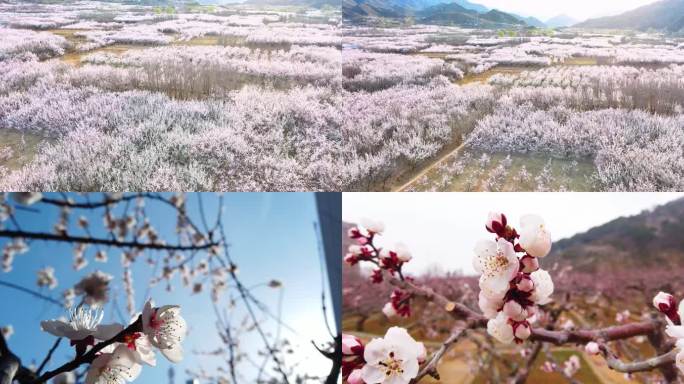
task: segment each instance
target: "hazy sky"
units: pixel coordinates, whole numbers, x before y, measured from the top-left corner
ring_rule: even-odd
[[[545,21],[550,18],[560,14],[566,14],[579,20],[595,17],[618,14],[656,1],[658,0],[569,0],[565,1],[557,0],[471,0],[472,2],[479,3],[488,7],[535,17]]]
[[[343,198],[343,220],[358,223],[360,219],[365,217],[384,221],[386,228],[380,244],[390,245],[403,241],[411,250],[415,258],[407,265],[408,272],[421,273],[436,265],[444,271],[460,270],[469,274],[474,273],[472,266],[473,247],[478,240],[492,238],[483,227],[489,211],[503,211],[514,226],[518,226],[520,216],[529,213],[538,214],[544,218],[554,240],[564,238],[625,215],[632,215],[684,196],[680,193],[437,193],[344,193]]]

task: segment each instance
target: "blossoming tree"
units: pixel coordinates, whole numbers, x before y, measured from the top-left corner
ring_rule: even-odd
[[[187,375],[208,382],[235,383],[248,381],[286,383],[291,381],[324,380],[295,364],[297,341],[280,333],[281,328],[294,329],[283,318],[283,282],[273,279],[257,284],[240,277],[237,262],[231,257],[225,230],[224,196],[211,194],[158,194],[154,193],[69,195],[30,193],[0,194],[0,243],[3,247],[2,266],[4,273],[12,273],[17,257],[37,257],[37,253],[46,252],[45,244],[65,244],[73,249],[72,268],[80,280],[57,297],[53,293],[60,285],[62,268],[50,265],[38,269],[34,287],[0,278],[0,288],[7,288],[59,308],[57,318],[40,320],[40,330],[54,337],[54,343],[40,363],[27,364],[17,351],[22,342],[21,334],[10,339],[15,329],[4,324],[0,338],[0,383],[79,383],[94,384],[134,382],[144,369],[155,369],[158,354],[173,364],[180,363],[189,353],[202,359],[212,358],[220,362],[218,369],[201,366],[186,369]],[[183,309],[174,303],[153,304],[150,291],[157,284],[170,292],[180,285],[189,295],[204,295],[211,304],[205,309],[216,329],[198,330],[209,340],[201,345],[221,347],[211,350],[184,349],[185,337],[206,325],[187,323],[182,314],[198,309]],[[312,347],[308,338],[303,341],[313,354],[322,353],[332,360],[335,356],[335,344],[333,335],[329,341]],[[106,267],[113,254],[121,254],[118,277],[99,269],[85,274],[86,265]],[[27,223],[25,215],[36,215],[43,221],[55,217],[51,232]],[[135,287],[147,286],[144,307],[137,306]],[[68,341],[70,351],[66,362],[56,362],[64,341]],[[277,298],[273,300],[256,291],[261,287]],[[125,311],[120,310],[118,299],[125,296]],[[272,302],[278,302],[278,308],[272,308]],[[102,218],[99,225],[93,218]],[[56,211],[56,216],[44,211]]]
[[[648,379],[663,382],[678,382],[678,369],[684,373],[683,330],[681,320],[684,315],[684,300],[678,306],[673,295],[661,291],[653,299],[653,305],[661,315],[643,315],[641,321],[630,321],[630,310],[619,311],[615,316],[615,326],[580,329],[570,319],[561,324],[561,315],[572,308],[568,293],[554,295],[554,277],[541,267],[552,246],[551,236],[542,218],[531,214],[521,217],[519,227],[515,228],[503,213],[490,213],[484,228],[493,238],[477,242],[474,247],[473,267],[479,276],[476,283],[480,291],[470,290],[467,278],[461,279],[463,287],[444,286],[443,282],[427,277],[415,278],[407,275],[403,267],[413,259],[405,245],[383,246],[380,239],[385,229],[382,223],[370,220],[362,221],[360,226],[349,228],[348,235],[352,242],[344,259],[350,266],[361,263],[373,266],[370,281],[378,286],[378,292],[388,292],[388,303],[375,307],[398,324],[409,324],[412,332],[427,335],[429,339],[442,338],[439,346],[426,353],[426,345],[417,341],[402,327],[390,327],[384,336],[367,342],[352,334],[343,334],[343,379],[350,384],[400,383],[405,384],[422,382],[427,377],[440,378],[438,367],[459,342],[475,344],[476,353],[470,364],[495,382],[525,383],[535,369],[556,373],[571,383],[579,382],[576,377],[582,365],[579,355],[572,355],[561,363],[551,351],[550,346],[580,346],[587,354],[603,358],[606,367],[629,376],[638,373],[649,373]],[[629,349],[625,344],[629,340],[647,338],[651,345],[652,356],[646,357]],[[445,338],[438,332],[425,331],[429,322],[449,332]],[[521,352],[512,358],[508,344]],[[554,270],[560,280],[565,279],[564,272]],[[540,366],[534,363],[545,357]]]

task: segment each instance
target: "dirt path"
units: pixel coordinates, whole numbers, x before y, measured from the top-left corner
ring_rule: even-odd
[[[463,143],[456,148],[448,152],[427,166],[414,177],[409,181],[401,186],[392,190],[392,192],[402,192],[415,183],[421,178],[454,154],[456,154],[465,147],[465,143]]]

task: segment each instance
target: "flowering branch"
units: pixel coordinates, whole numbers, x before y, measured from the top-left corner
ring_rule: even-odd
[[[79,356],[67,363],[54,370],[46,372],[31,383],[32,384],[38,384],[43,383],[63,372],[70,372],[84,364],[90,364],[97,357],[99,352],[105,348],[115,343],[124,343],[126,340],[126,335],[143,332],[142,315],[139,315],[135,322],[134,322],[110,339],[99,343],[95,345],[83,355]]]
[[[599,354],[598,345],[610,368],[628,373],[660,369],[668,382],[677,377],[672,362],[684,360],[684,327],[680,324],[684,316],[684,300],[677,309],[673,296],[661,292],[654,300],[654,306],[667,317],[667,335],[678,338],[677,349],[671,350],[672,344],[663,342],[662,331],[665,321],[658,318],[595,329],[553,328],[567,304],[563,304],[547,312],[549,321],[545,327],[532,327],[538,320],[539,306],[549,303],[554,288],[549,273],[540,269],[538,259],[547,256],[551,247],[550,237],[541,218],[526,215],[521,221],[523,227],[520,233],[509,225],[504,214],[490,214],[485,228],[497,236],[496,241],[481,241],[475,248],[476,257],[473,264],[480,275],[479,312],[458,301],[454,301],[402,273],[402,266],[411,259],[410,253],[400,245],[388,251],[375,243],[376,237],[385,229],[381,223],[367,221],[362,228],[349,229],[349,237],[359,244],[350,246],[345,261],[353,265],[360,262],[368,262],[376,266],[370,278],[374,284],[385,280],[395,288],[382,312],[389,317],[396,316],[410,317],[411,313],[411,301],[416,297],[438,305],[456,321],[465,321],[466,325],[454,331],[424,365],[421,360],[418,346],[401,333],[397,327],[390,328],[384,339],[375,339],[365,346],[358,340],[348,335],[343,361],[343,377],[348,384],[396,382],[415,384],[428,375],[440,379],[436,367],[447,351],[467,330],[485,328],[488,334],[503,343],[515,342],[521,344],[527,340],[534,343],[522,366],[516,366],[510,382],[525,383],[536,360],[546,344],[558,345],[573,344],[586,345],[587,353]],[[624,363],[609,351],[605,342],[628,339],[637,336],[647,336],[660,355],[643,361]],[[570,380],[580,367],[580,360],[574,355],[564,363],[563,375]],[[406,363],[406,355],[417,356],[421,369],[412,374],[412,360]],[[382,344],[387,342],[404,347],[393,349]],[[402,360],[395,360],[394,354],[402,354]]]
[[[593,341],[601,340],[609,341],[629,338],[642,335],[649,335],[662,327],[663,323],[658,320],[649,320],[640,322],[625,324],[598,329],[588,330],[550,330],[542,328],[531,328],[530,340],[548,342],[558,345],[569,344],[583,344]],[[405,281],[401,281],[395,278],[389,278],[388,282],[404,289],[417,296],[436,303],[456,319],[473,321],[480,329],[486,327],[487,319],[481,314],[463,304],[451,300],[428,287]]]

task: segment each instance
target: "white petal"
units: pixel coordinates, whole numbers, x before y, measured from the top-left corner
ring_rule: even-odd
[[[140,364],[146,364],[152,366],[156,366],[156,357],[154,349],[147,336],[144,335],[135,341],[136,351],[136,361]]]
[[[165,349],[160,349],[160,352],[170,361],[174,363],[176,363],[180,362],[183,358],[183,352],[182,347],[180,344],[176,343],[171,348]]]
[[[136,362],[135,354],[124,344],[119,344],[113,352],[111,360],[108,364],[108,366],[121,368],[121,375],[126,381],[130,382],[136,379],[139,375],[142,369],[141,365]]]
[[[477,273],[482,274],[484,270],[484,265],[487,259],[496,254],[497,250],[497,243],[493,241],[489,240],[479,240],[474,249],[475,255],[473,259],[473,266]]]
[[[404,382],[408,383],[412,378],[416,377],[419,371],[419,365],[417,359],[410,359],[412,360],[405,361],[402,366],[403,372],[401,376],[407,381]]]
[[[93,335],[96,339],[105,341],[111,339],[124,329],[121,324],[107,324],[105,325],[98,325],[93,333]]]
[[[530,274],[530,275],[535,287],[532,293],[531,298],[536,304],[543,305],[548,303],[551,301],[550,296],[554,291],[554,287],[553,282],[550,275],[547,271],[540,269]]]
[[[380,361],[383,361],[386,357],[388,353],[388,343],[383,339],[376,338],[372,340],[365,346],[364,351],[364,359],[367,363],[372,364],[376,364]]]
[[[374,365],[366,364],[362,369],[361,373],[363,381],[367,384],[373,384],[382,383],[385,378],[385,373]]]
[[[507,318],[501,311],[497,316],[497,317],[488,321],[487,326],[487,332],[493,337],[500,342],[505,344],[509,344],[514,341],[514,336],[512,326],[508,323]]]
[[[684,326],[667,325],[665,329],[666,334],[671,337],[673,338],[680,339],[684,339]]]
[[[143,329],[144,333],[149,334],[151,333],[150,324],[149,326],[150,320],[154,312],[153,311],[153,303],[151,299],[146,302],[146,303],[144,307],[142,315]]]

